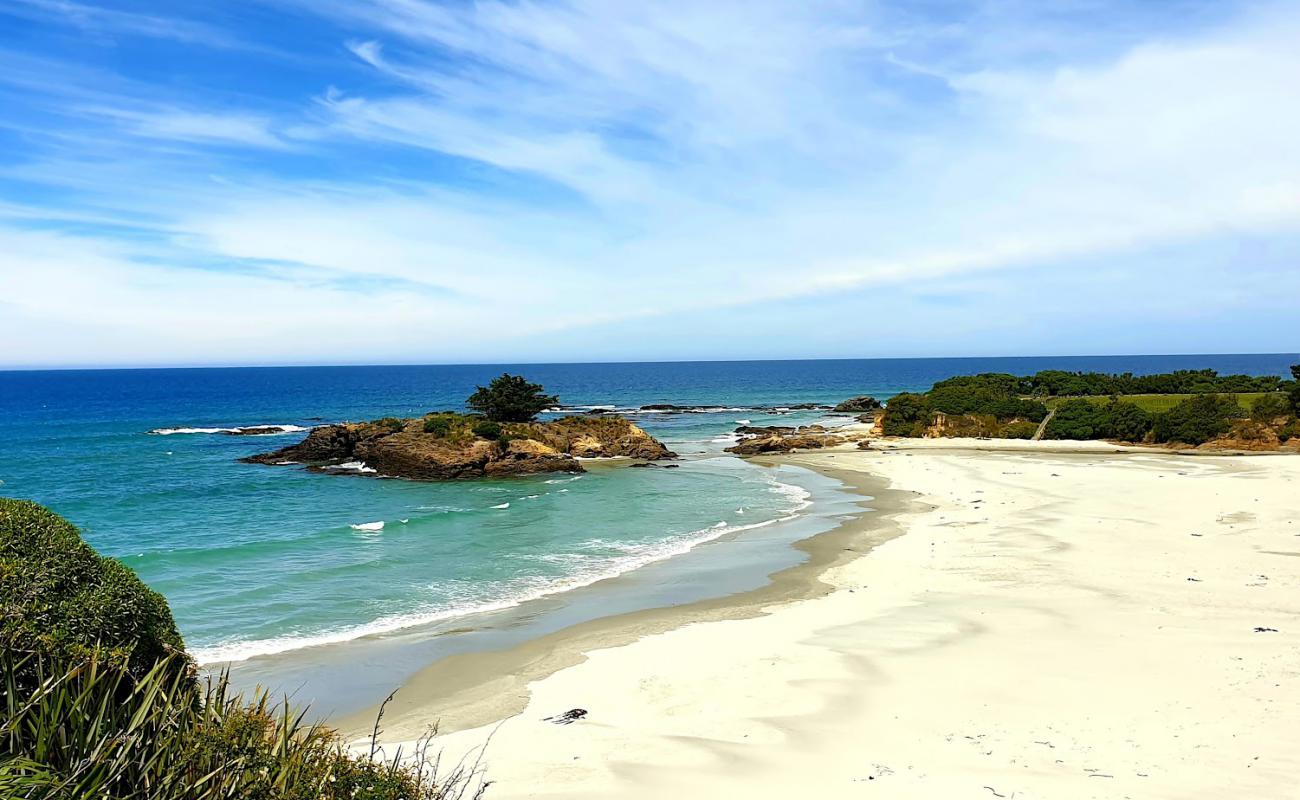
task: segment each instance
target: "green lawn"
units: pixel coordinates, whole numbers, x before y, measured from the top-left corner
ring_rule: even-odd
[[[1180,402],[1192,396],[1188,394],[1137,394],[1133,395],[1121,395],[1119,399],[1132,403],[1149,412],[1160,412],[1167,411]],[[1239,393],[1235,396],[1240,404],[1244,409],[1249,409],[1257,399],[1269,393],[1259,392]],[[1052,409],[1062,401],[1071,398],[1063,397],[1055,397],[1044,400],[1047,406]],[[1109,396],[1089,396],[1084,398],[1095,403],[1101,404],[1109,402]]]

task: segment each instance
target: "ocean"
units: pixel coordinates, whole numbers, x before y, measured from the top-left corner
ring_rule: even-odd
[[[991,371],[1027,373],[1046,368],[1145,373],[1208,367],[1221,371],[1285,375],[1296,355],[1244,355],[858,360],[738,362],[93,370],[0,372],[0,495],[37,500],[76,523],[97,550],[122,560],[168,599],[189,649],[200,662],[236,662],[420,630],[422,626],[473,628],[476,619],[652,566],[718,541],[739,541],[759,530],[792,563],[800,556],[787,544],[826,508],[842,514],[844,498],[827,479],[799,470],[761,468],[723,453],[737,424],[796,424],[821,420],[824,412],[772,410],[800,403],[833,403],[852,395],[921,390],[949,375]],[[304,433],[251,437],[222,435],[222,428],[282,424],[302,429],[326,422],[415,415],[434,409],[459,409],[472,389],[504,371],[526,375],[576,410],[607,405],[621,410],[685,457],[677,470],[610,468],[597,463],[587,474],[431,483],[320,474],[239,463],[239,457],[284,446]],[[662,403],[712,407],[704,413],[638,413],[635,408]],[[715,576],[703,582],[722,590],[728,582]]]

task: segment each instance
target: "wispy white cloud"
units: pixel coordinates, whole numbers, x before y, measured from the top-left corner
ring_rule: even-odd
[[[167,100],[134,84],[80,96],[63,108],[100,121],[130,159],[101,164],[60,151],[0,169],[0,176],[58,188],[72,199],[58,213],[86,220],[73,232],[52,212],[46,230],[0,229],[0,286],[28,319],[110,328],[142,347],[185,316],[196,329],[170,339],[168,360],[242,356],[256,335],[284,342],[271,360],[439,360],[582,357],[584,336],[636,357],[738,355],[736,334],[717,334],[718,320],[767,320],[760,337],[807,343],[809,356],[825,352],[826,341],[808,327],[877,343],[862,354],[892,354],[872,332],[873,317],[921,325],[909,351],[950,352],[979,331],[1044,330],[1049,320],[1098,312],[1045,302],[1007,311],[1012,285],[1080,291],[1108,260],[1133,273],[1130,291],[1149,290],[1144,264],[1166,281],[1167,302],[1151,312],[1179,328],[1179,299],[1203,302],[1150,254],[1179,247],[1185,285],[1214,286],[1250,275],[1250,285],[1292,285],[1300,217],[1300,113],[1289,97],[1300,82],[1300,13],[1281,5],[1241,10],[1172,29],[1120,6],[1086,4],[1046,21],[1016,4],[973,4],[948,16],[899,15],[854,3],[437,3],[418,0],[320,0],[294,9],[333,20],[344,62],[320,75],[314,98],[290,95],[274,110],[247,110],[195,96]],[[1263,348],[1278,330],[1245,292],[1220,292],[1223,312],[1251,319]],[[875,312],[819,322],[817,308],[842,310],[844,297],[871,298]],[[101,218],[125,218],[141,226],[132,247],[94,226]],[[1235,239],[1275,243],[1268,257],[1243,266]],[[9,219],[41,219],[29,202],[13,201]],[[1108,13],[1113,23],[1093,35],[1085,10]],[[57,361],[69,342],[51,335],[42,358]],[[346,335],[319,327],[335,317],[358,322]],[[937,303],[955,287],[967,288],[971,304]],[[86,291],[56,294],[79,274]],[[671,320],[675,336],[655,337],[659,320]],[[450,342],[446,330],[471,332]]]
[[[268,117],[239,112],[229,113],[163,108],[152,110],[100,107],[86,107],[82,113],[100,116],[121,124],[127,133],[141,137],[186,142],[239,144],[252,147],[281,148],[289,145],[274,129],[273,121]]]
[[[199,22],[162,14],[149,14],[109,8],[67,0],[12,0],[9,6],[0,12],[44,22],[58,23],[94,33],[140,36],[222,47],[243,47],[242,43],[222,29]]]

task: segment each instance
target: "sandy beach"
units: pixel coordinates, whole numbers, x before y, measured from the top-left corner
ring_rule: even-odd
[[[1220,798],[1300,797],[1300,485],[1300,456],[1206,456],[1025,443],[997,451],[972,440],[909,442],[870,451],[832,450],[781,458],[834,476],[870,495],[873,510],[807,543],[810,563],[778,575],[772,587],[721,601],[600,621],[507,651],[436,664],[401,690],[402,707],[385,722],[388,748],[441,719],[445,733],[435,740],[447,759],[482,757],[493,798],[560,797]],[[544,721],[577,707],[588,713],[572,725]]]

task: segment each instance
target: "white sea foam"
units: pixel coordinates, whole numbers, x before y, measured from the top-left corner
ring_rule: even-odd
[[[257,656],[275,654],[303,648],[338,643],[460,617],[508,609],[533,600],[589,586],[650,564],[684,554],[700,545],[730,534],[768,526],[797,516],[791,515],[748,525],[731,526],[723,522],[665,541],[646,543],[607,543],[625,554],[609,558],[579,553],[545,554],[534,556],[539,561],[579,566],[572,575],[557,579],[538,577],[523,582],[501,599],[470,601],[442,608],[386,617],[364,624],[308,636],[295,635],[243,642],[231,642],[193,650],[190,654],[201,664],[241,661]]]
[[[310,430],[310,428],[291,424],[274,424],[270,425],[255,425],[225,428],[219,427],[189,427],[161,428],[150,430],[147,434],[156,435],[201,434],[220,434],[224,433],[237,434],[250,429],[274,429],[266,433],[252,434],[256,435],[277,435]]]
[[[376,521],[349,525],[353,530],[362,531],[378,531],[383,529],[385,525],[384,521]]]
[[[362,461],[349,461],[338,464],[321,467],[325,470],[340,472],[348,472],[360,474],[372,474],[377,473],[377,470],[368,466]]]
[[[751,424],[751,419],[738,419],[733,421],[739,425],[747,425]]]
[[[581,588],[689,552],[698,546],[722,537],[796,519],[811,503],[811,493],[799,486],[773,481],[767,490],[788,499],[790,505],[773,518],[745,525],[733,525],[724,521],[666,540],[638,543],[591,539],[578,545],[579,549],[615,551],[618,555],[603,557],[598,553],[576,553],[542,554],[535,557],[539,561],[562,564],[572,567],[572,573],[562,578],[539,576],[527,579],[515,585],[501,598],[490,600],[469,600],[443,607],[384,617],[369,623],[306,636],[295,635],[243,642],[230,642],[193,650],[191,654],[199,664],[241,661],[253,657],[336,643],[460,617],[512,608],[532,600]],[[510,503],[504,503],[492,508],[506,508]]]

